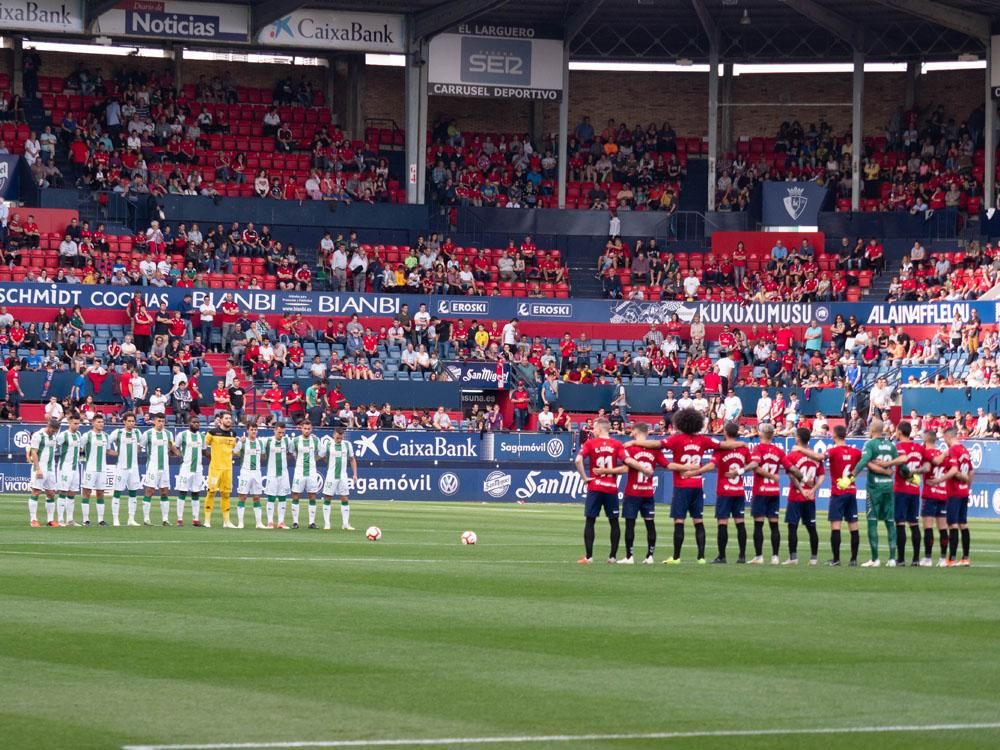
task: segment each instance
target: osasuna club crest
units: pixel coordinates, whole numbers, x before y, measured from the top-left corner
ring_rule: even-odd
[[[797,220],[803,213],[808,203],[808,198],[804,195],[805,189],[796,187],[788,187],[786,196],[783,200],[783,204],[787,213],[793,220]]]

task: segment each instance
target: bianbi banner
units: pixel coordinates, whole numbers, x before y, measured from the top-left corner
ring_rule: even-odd
[[[102,14],[96,21],[94,33],[116,36],[172,39],[192,41],[247,42],[249,38],[249,8],[239,5],[196,3],[177,0],[123,0],[112,9]]]
[[[474,23],[459,26],[455,33],[445,33],[432,38],[429,48],[428,77],[428,93],[434,95],[559,101],[562,95],[563,40],[555,38],[543,38],[539,31],[531,27],[506,26]]]
[[[278,19],[260,31],[256,39],[259,44],[269,46],[318,48],[331,51],[340,50],[379,53],[405,53],[404,18],[399,15],[317,9],[299,9]]]
[[[15,29],[54,33],[80,33],[84,32],[83,4],[82,0],[3,0],[0,4],[0,29]]]

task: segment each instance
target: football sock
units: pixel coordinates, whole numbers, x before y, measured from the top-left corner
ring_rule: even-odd
[[[308,516],[309,524],[311,525],[315,523],[316,513],[316,509],[315,500],[310,500],[308,504]]]
[[[674,523],[673,546],[674,550],[673,555],[673,559],[679,559],[684,540],[685,532],[684,523]]]
[[[115,492],[112,497],[111,506],[113,521],[117,522],[120,514],[120,497],[119,493]],[[128,520],[134,520],[135,508],[134,498],[130,497],[128,505]]]
[[[889,559],[896,559],[896,538],[893,533],[893,521],[884,521],[887,532],[887,538],[889,549]]]
[[[698,523],[694,525],[695,527],[695,535],[697,551],[697,559],[703,559],[705,555],[706,537],[705,527],[703,523]]]
[[[726,556],[726,549],[728,542],[728,524],[719,524],[717,528],[717,535],[718,557],[724,559]]]
[[[831,548],[833,561],[840,561],[841,536],[841,529],[835,529],[831,531]]]
[[[265,508],[266,512],[267,524],[272,525],[274,521],[275,501],[274,496],[269,496],[267,499]]]
[[[815,523],[807,523],[806,527],[809,537],[811,558],[815,558],[818,554],[819,542],[819,536]]]
[[[595,537],[595,518],[586,518],[585,521],[584,537],[585,551],[585,556],[587,559],[591,559],[593,555],[593,549]]]
[[[350,509],[349,502],[343,500],[341,503],[340,509],[342,520],[342,526],[346,527],[350,525]]]
[[[89,497],[84,497],[81,502],[82,518],[83,522],[85,523],[89,522],[90,518],[90,501]]]
[[[775,556],[779,554],[781,534],[780,533],[780,527],[778,521],[769,521],[772,552]]]
[[[911,543],[913,548],[912,555],[912,559],[915,564],[920,560],[921,537],[920,528],[915,524],[910,526]]]
[[[630,518],[625,520],[625,544],[626,558],[632,558],[634,545],[636,520]]]
[[[65,506],[65,518],[66,522],[74,521],[75,511],[75,497],[66,497]]]
[[[98,523],[104,522],[105,512],[105,504],[103,498],[98,497],[97,502],[97,517]],[[117,520],[117,515],[115,517]]]
[[[148,497],[143,500],[143,511],[144,523],[151,523],[151,506],[152,500]]]
[[[243,525],[244,521],[245,508],[245,504],[242,499],[237,502],[237,525]]]
[[[56,520],[61,526],[65,521],[66,499],[64,495],[60,494],[56,500]]]
[[[32,497],[28,499],[29,521],[37,521],[37,514],[38,502],[37,497]]]
[[[798,531],[798,524],[792,524],[788,524],[788,549],[790,558],[797,558]]]
[[[255,520],[256,525],[259,526],[263,525],[262,516],[263,511],[259,501],[254,501],[253,510],[254,510]]]
[[[955,528],[949,529],[949,560],[955,560],[957,553],[959,541],[959,529]]]
[[[968,527],[960,529],[961,535],[961,541],[963,553],[962,555],[963,559],[967,559],[969,557],[971,540],[970,535],[970,530]]]
[[[170,504],[169,500],[167,496],[161,496],[160,501],[161,521],[165,523],[169,521],[169,516]]]
[[[331,520],[332,508],[330,500],[325,500],[323,506],[323,511],[324,527],[331,527]]]
[[[651,557],[654,555],[656,543],[656,532],[655,521],[652,519],[645,519],[645,523],[647,535],[647,557]]]
[[[906,527],[902,524],[896,525],[896,539],[897,555],[895,559],[899,562],[905,562],[906,532]]]
[[[284,523],[286,511],[286,501],[282,499],[277,501],[277,520],[279,525],[283,525]]]
[[[178,521],[183,521],[186,501],[186,493],[180,491],[176,500],[176,516]]]
[[[45,507],[47,522],[52,523],[55,519],[55,501],[51,499],[46,499],[45,503]]]
[[[292,520],[293,524],[298,524],[299,520],[299,501],[294,499],[292,501],[291,514],[292,512]]]
[[[763,553],[763,522],[754,520],[753,540],[755,556],[760,557]]]
[[[609,519],[610,527],[610,542],[611,548],[609,558],[617,558],[618,551],[621,537],[621,530],[619,518],[616,517]]]
[[[860,529],[850,530],[850,533],[851,560],[856,562],[860,546]]]
[[[929,559],[932,555],[934,539],[933,530],[932,528],[924,528],[924,545],[925,557]]]
[[[867,520],[867,532],[871,555],[872,560],[879,560],[878,522],[876,518],[870,517]]]
[[[941,558],[946,558],[948,553],[949,543],[949,533],[947,529],[944,529],[939,531],[939,541],[941,553]]]
[[[192,519],[194,521],[200,521],[200,506],[199,493],[193,492],[191,495]]]
[[[742,522],[736,524],[738,547],[740,557],[745,557],[746,553],[747,536],[746,529],[746,524]]]

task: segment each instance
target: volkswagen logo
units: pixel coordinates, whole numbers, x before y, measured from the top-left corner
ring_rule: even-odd
[[[439,489],[444,496],[452,496],[458,491],[459,485],[459,480],[456,474],[450,472],[446,472],[440,476],[438,483]]]
[[[1000,489],[995,489],[992,495],[992,503],[993,511],[998,515],[1000,515]]]
[[[553,458],[558,458],[562,457],[565,451],[565,442],[557,438],[552,438],[546,442],[545,448],[548,455]]]

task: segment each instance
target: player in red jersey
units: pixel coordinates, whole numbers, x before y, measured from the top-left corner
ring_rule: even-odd
[[[945,431],[944,436],[950,458],[954,463],[954,471],[947,483],[947,521],[949,528],[949,551],[948,562],[949,566],[969,566],[970,535],[967,518],[971,482],[974,474],[971,457],[967,449],[959,441],[956,427],[952,426]],[[960,536],[963,553],[961,560],[955,560]]]
[[[593,425],[593,436],[582,445],[575,461],[576,469],[587,485],[587,495],[585,503],[585,528],[584,532],[585,554],[577,563],[589,564],[592,560],[596,521],[602,509],[609,521],[611,547],[608,563],[615,563],[620,539],[619,506],[617,480],[615,475],[598,476],[594,474],[595,469],[614,469],[625,461],[625,449],[621,443],[609,438],[610,423],[605,419],[597,419]],[[584,460],[589,462],[590,476],[584,469]]]
[[[611,469],[597,468],[592,471],[597,476],[627,473],[622,513],[625,520],[625,536],[626,558],[617,561],[621,564],[634,564],[633,551],[637,516],[641,514],[646,528],[647,536],[647,554],[644,559],[644,564],[653,564],[656,541],[654,487],[653,477],[656,466],[667,467],[668,463],[662,451],[657,448],[646,448],[636,444],[632,444],[625,448],[624,465]],[[630,433],[634,440],[644,441],[648,438],[649,424],[639,422],[634,425]]]
[[[816,527],[816,491],[822,482],[824,473],[822,457],[808,448],[812,432],[807,428],[801,427],[796,430],[796,446],[788,455],[789,462],[799,474],[800,478],[792,476],[790,486],[785,520],[788,527],[788,539],[789,559],[784,563],[789,566],[798,564],[797,548],[799,522],[805,524],[810,544],[810,565],[815,566],[818,561],[818,553],[819,539]]]
[[[727,450],[717,450],[714,459],[717,469],[717,475],[715,516],[717,523],[717,532],[718,554],[711,564],[725,564],[729,522],[731,517],[736,525],[739,551],[737,563],[742,564],[746,562],[746,547],[747,537],[744,518],[745,494],[742,477],[751,462],[751,453],[749,447],[740,442],[739,447]],[[728,440],[736,441],[739,434],[739,424],[733,421],[726,423],[724,430]]]
[[[774,425],[765,422],[758,427],[759,442],[751,452],[751,467],[755,473],[752,490],[751,511],[754,521],[753,541],[754,545],[754,557],[750,560],[750,564],[763,564],[763,546],[764,540],[763,529],[765,521],[769,522],[772,552],[771,563],[779,564],[780,534],[779,522],[780,504],[780,494],[779,473],[782,468],[791,473],[791,465],[784,451],[772,443],[774,435]]]
[[[837,425],[833,428],[834,446],[827,451],[827,460],[830,466],[831,484],[831,496],[829,505],[828,516],[831,527],[831,540],[832,558],[828,564],[832,566],[840,566],[841,533],[842,523],[847,520],[850,535],[850,545],[851,555],[849,565],[857,568],[857,559],[860,543],[857,500],[857,487],[851,471],[861,458],[862,452],[857,448],[846,443],[847,431],[845,425]]]
[[[920,483],[919,476],[923,471],[924,459],[922,446],[911,440],[912,428],[911,422],[903,421],[896,427],[897,449],[899,455],[890,465],[895,466],[893,489],[894,497],[894,519],[896,526],[896,538],[897,556],[894,566],[901,567],[905,565],[906,530],[909,525],[913,549],[912,558],[912,566],[918,566],[920,558],[920,542],[919,513]]]
[[[946,567],[949,544],[949,535],[947,525],[947,482],[954,472],[954,462],[947,451],[941,451],[936,447],[937,435],[935,430],[925,430],[924,435],[923,455],[924,459],[923,471],[925,478],[922,494],[921,514],[924,527],[924,556],[920,562],[920,567],[931,567],[935,524],[939,531],[940,556],[939,567]]]

